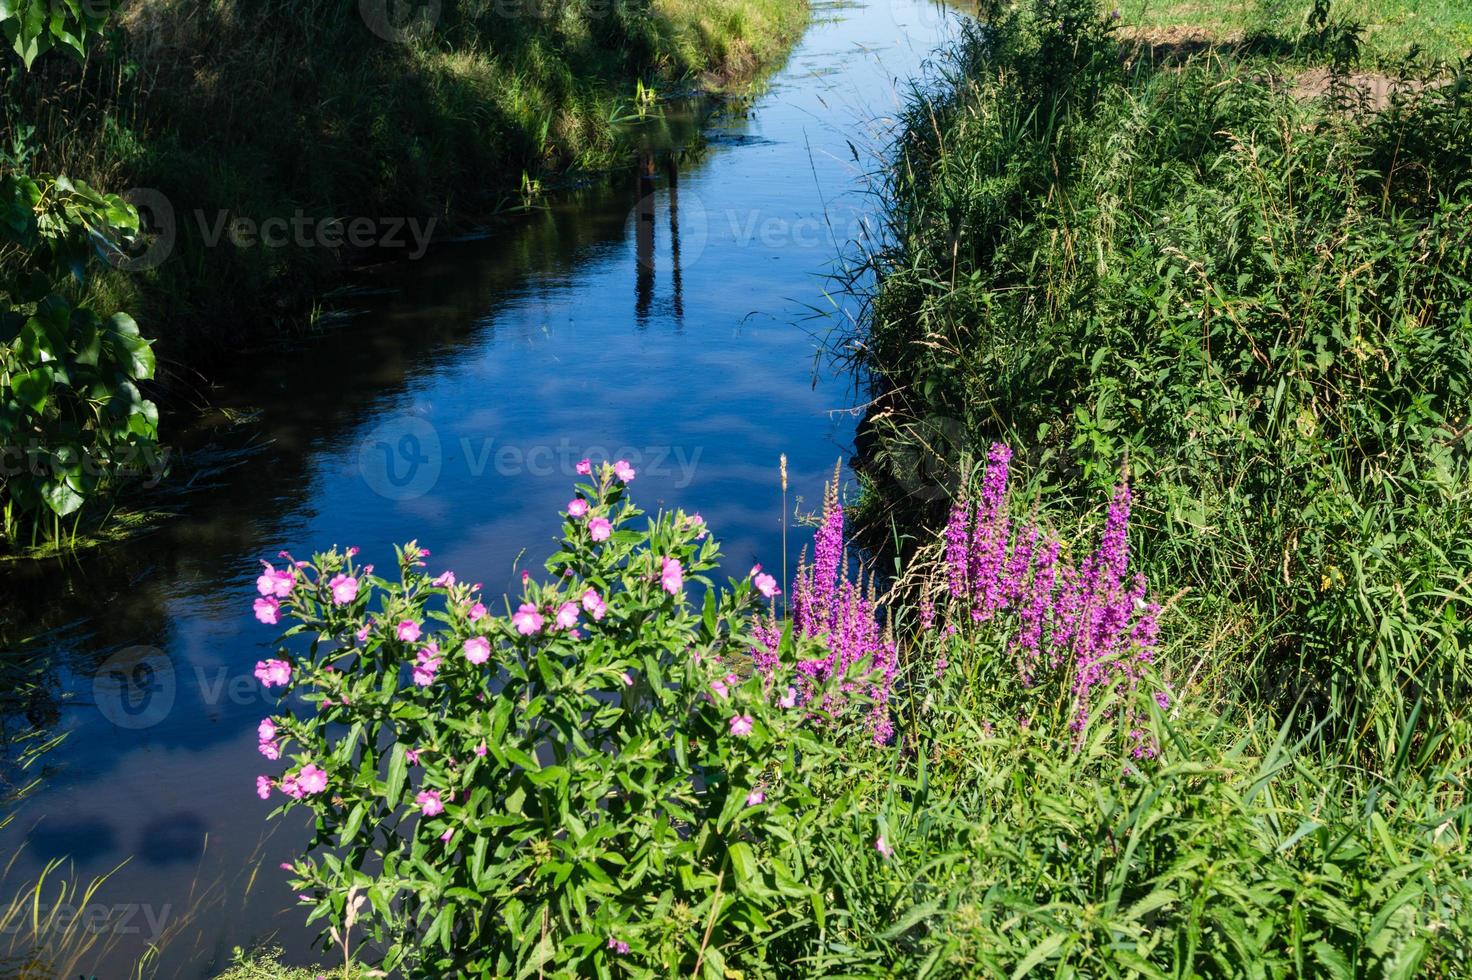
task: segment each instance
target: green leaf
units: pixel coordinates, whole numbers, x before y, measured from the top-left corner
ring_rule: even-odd
[[[37,414],[42,413],[46,407],[48,399],[53,387],[54,377],[52,369],[48,366],[42,365],[16,378],[13,383],[13,392],[19,400]]]
[[[385,797],[388,807],[395,808],[400,805],[405,785],[407,780],[408,768],[406,748],[402,743],[394,744],[391,754],[386,783]]]

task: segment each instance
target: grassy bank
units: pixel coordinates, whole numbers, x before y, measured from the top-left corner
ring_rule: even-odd
[[[910,476],[917,456],[937,451],[953,463],[996,436],[1028,447],[1040,499],[1085,499],[1127,466],[1141,495],[1140,549],[1153,574],[1182,592],[1175,628],[1205,655],[1191,670],[1220,697],[1322,721],[1379,765],[1394,757],[1407,725],[1419,731],[1417,747],[1469,743],[1467,647],[1472,643],[1472,479],[1469,475],[1472,377],[1472,111],[1463,77],[1397,101],[1381,113],[1362,109],[1352,88],[1305,101],[1276,83],[1261,58],[1208,53],[1164,69],[1120,58],[1117,22],[1085,1],[1026,4],[995,37],[971,36],[931,93],[915,100],[890,187],[893,249],[876,257],[880,282],[870,331],[855,349],[879,389],[881,409],[871,420],[871,520],[908,528],[942,519],[946,501]]]
[[[1167,44],[1280,42],[1301,37],[1314,4],[1298,0],[1218,0],[1212,4],[1179,0],[1121,0],[1117,5],[1126,36]],[[1359,26],[1365,55],[1370,62],[1393,65],[1410,55],[1453,62],[1472,50],[1472,9],[1458,0],[1335,0],[1331,7],[1334,19]]]
[[[487,0],[420,7],[435,16],[398,22],[390,14],[405,5],[333,0],[192,3],[181,0],[127,0],[105,43],[93,47],[84,68],[52,58],[33,76],[7,78],[6,141],[24,124],[37,127],[26,142],[35,166],[113,189],[149,188],[138,201],[163,240],[130,271],[103,279],[101,306],[128,308],[154,338],[164,365],[196,364],[202,356],[300,320],[346,255],[418,253],[429,230],[471,223],[514,203],[548,177],[609,166],[626,158],[632,141],[621,121],[637,115],[641,102],[680,90],[737,86],[779,58],[805,25],[803,0]]]

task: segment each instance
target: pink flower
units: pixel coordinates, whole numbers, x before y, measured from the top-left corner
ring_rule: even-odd
[[[298,773],[296,777],[296,783],[303,794],[308,795],[324,792],[327,785],[327,773],[311,763],[307,763]]]
[[[417,766],[419,763],[420,753],[414,749],[407,749],[405,755],[407,762],[412,766]]]
[[[634,683],[634,678],[630,672],[624,671],[621,676],[623,682],[626,687],[632,687]]]
[[[295,572],[289,569],[276,570],[273,566],[262,560],[265,571],[257,578],[257,585],[258,593],[264,597],[284,598],[290,594],[295,583]]]
[[[450,828],[445,831],[439,838],[443,843],[449,843],[453,837],[454,829]]]
[[[879,835],[875,841],[875,848],[885,859],[893,857],[893,849],[888,844],[883,835]]]
[[[259,798],[263,800],[268,799],[270,795],[272,787],[272,782],[266,775],[259,775],[256,781],[256,791]]]
[[[356,635],[357,642],[361,645],[366,645],[373,625],[374,624],[370,621],[360,628]]]
[[[329,583],[334,604],[339,606],[348,604],[356,598],[359,586],[357,579],[343,574],[338,574]]]
[[[279,760],[280,756],[280,746],[275,740],[261,740],[258,744],[258,751],[267,759],[273,761]]]
[[[472,637],[464,642],[464,652],[468,661],[476,665],[484,664],[489,659],[490,649],[488,641],[482,637]]]
[[[399,640],[406,643],[416,642],[421,636],[421,627],[417,622],[410,620],[404,620],[399,623],[396,628],[396,634]]]
[[[712,682],[710,687],[717,699],[723,699],[727,697],[729,693],[726,683],[719,679]]]
[[[636,470],[625,460],[620,460],[614,463],[614,473],[617,479],[626,484],[632,482],[635,478]]]
[[[775,578],[768,574],[756,574],[754,581],[759,592],[765,597],[769,599],[781,593],[777,585]]]
[[[753,731],[754,725],[754,719],[748,715],[739,715],[731,718],[729,722],[730,730],[731,735],[743,737],[748,735]]]
[[[696,540],[703,540],[708,534],[703,517],[697,513],[687,516],[686,521],[690,527],[698,529],[696,536]]]
[[[451,571],[447,570],[439,576],[432,580],[432,585],[434,586],[447,588],[454,585],[457,580],[455,574]]]
[[[667,557],[662,559],[661,583],[664,590],[672,595],[679,594],[683,586],[683,570],[679,561],[674,558]]]
[[[270,659],[256,663],[254,676],[258,679],[268,688],[275,686],[283,686],[290,682],[292,670],[291,666],[288,662],[278,659]]]
[[[795,688],[789,686],[779,703],[784,709],[791,709],[795,707],[797,703],[797,692]]]
[[[594,589],[589,589],[584,592],[581,601],[584,610],[596,621],[600,621],[606,615],[606,604],[600,595]]]
[[[258,737],[260,741],[268,741],[272,740],[276,737],[277,727],[272,719],[268,718],[262,720],[258,726]]]
[[[584,498],[576,498],[568,503],[567,508],[568,515],[573,518],[581,518],[587,514],[589,509],[589,504]]]
[[[763,803],[765,799],[764,792],[759,789],[754,789],[748,795],[746,799],[747,806],[755,806]]]
[[[607,948],[613,950],[620,955],[626,955],[630,952],[630,948],[627,943],[610,936],[607,941]]]
[[[600,542],[608,540],[611,536],[612,526],[606,518],[600,517],[595,517],[589,521],[588,526],[589,532],[593,541]]]
[[[475,622],[487,615],[486,608],[482,602],[477,602],[470,607],[468,614],[468,618],[470,622]]]
[[[577,474],[586,476],[591,474],[591,460],[584,458],[576,464],[576,470]]]
[[[572,629],[577,623],[579,613],[577,604],[571,602],[564,602],[556,612],[555,623],[557,628],[565,630]]]
[[[253,606],[255,618],[264,625],[277,625],[280,621],[280,601],[274,597],[262,597],[255,600]]]
[[[536,606],[528,603],[523,603],[512,617],[512,624],[521,635],[530,636],[539,632],[542,628],[544,621]]]
[[[476,756],[483,758],[487,755],[488,749],[485,742],[482,742],[476,746],[474,751]]]
[[[416,797],[416,802],[425,816],[434,816],[444,812],[444,807],[439,793],[433,790],[420,792]]]
[[[438,645],[432,642],[419,651],[412,672],[413,680],[416,685],[423,687],[427,687],[433,682],[440,664]]]

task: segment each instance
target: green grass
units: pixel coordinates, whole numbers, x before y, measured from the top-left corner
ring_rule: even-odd
[[[247,952],[239,949],[235,950],[235,962],[229,969],[218,975],[218,980],[325,980],[341,980],[348,975],[340,965],[335,968],[295,968],[284,966],[279,961],[281,950],[277,948],[264,948]]]
[[[1221,40],[1241,40],[1260,35],[1291,39],[1301,36],[1313,4],[1307,0],[1118,0],[1123,25],[1149,39],[1180,41],[1193,36]],[[1331,16],[1363,24],[1366,53],[1375,61],[1393,62],[1415,49],[1428,58],[1455,61],[1472,53],[1472,7],[1461,0],[1334,0]]]
[[[1120,65],[1114,31],[1088,2],[1062,2],[1034,19],[1026,4],[995,43],[975,34],[932,94],[916,98],[890,187],[893,249],[874,257],[880,281],[870,328],[855,348],[879,389],[881,410],[872,420],[870,520],[906,531],[940,519],[935,501],[915,501],[903,474],[928,426],[952,441],[945,453],[978,457],[993,438],[1026,448],[1042,500],[1092,500],[1127,466],[1141,501],[1139,551],[1160,591],[1182,594],[1175,629],[1205,655],[1201,671],[1218,698],[1321,721],[1375,767],[1393,757],[1408,719],[1421,719],[1420,742],[1454,754],[1472,745],[1467,707],[1472,689],[1472,550],[1472,282],[1472,106],[1454,84],[1376,114],[1293,97],[1264,76],[1260,64],[1211,53],[1166,69]]]

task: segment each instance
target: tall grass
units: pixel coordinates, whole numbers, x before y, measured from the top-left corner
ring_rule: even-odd
[[[1464,75],[1375,113],[1327,100],[1304,102],[1276,86],[1265,65],[1208,55],[1167,70],[1123,63],[1110,21],[1091,1],[1044,0],[996,14],[991,29],[973,32],[910,109],[888,191],[892,247],[875,258],[879,280],[869,331],[857,349],[881,396],[872,425],[871,518],[935,522],[935,504],[910,498],[896,471],[913,462],[918,432],[944,431],[952,457],[974,454],[992,437],[1030,446],[1043,499],[1075,499],[1106,485],[1125,464],[1140,497],[1143,555],[1159,580],[1187,590],[1175,628],[1210,654],[1217,694],[1323,722],[1381,767],[1397,756],[1410,720],[1415,749],[1469,745],[1467,648],[1472,639],[1472,480],[1467,463],[1472,440],[1472,110]]]

